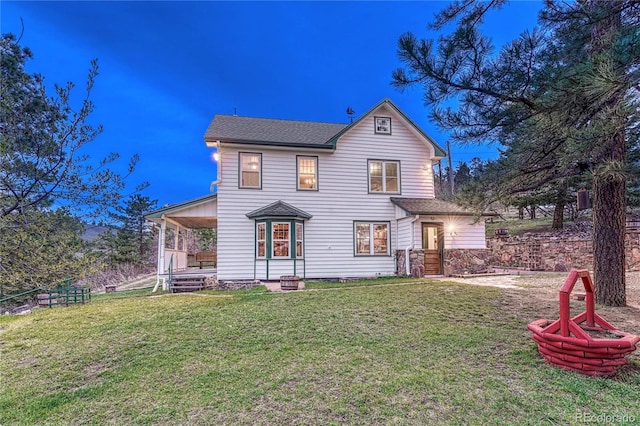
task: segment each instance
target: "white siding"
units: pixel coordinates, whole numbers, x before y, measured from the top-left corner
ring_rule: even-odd
[[[182,209],[175,213],[171,214],[171,216],[182,217],[217,217],[217,199],[211,200]]]
[[[452,237],[445,226],[445,248],[450,249],[486,249],[485,227],[483,221],[473,224],[474,218],[458,218],[456,225],[455,236]]]
[[[422,247],[421,235],[422,231],[422,223],[426,222],[431,223],[442,223],[444,230],[444,249],[486,249],[485,229],[484,222],[481,220],[475,224],[475,217],[463,216],[421,216],[414,224],[414,231],[415,247]]]
[[[395,249],[404,249],[410,240],[410,229],[403,219],[400,232],[396,223],[396,208],[389,200],[390,196],[407,197],[434,197],[431,159],[434,155],[433,147],[419,139],[396,113],[384,106],[340,138],[335,152],[274,149],[259,146],[243,147],[222,144],[220,148],[221,181],[218,188],[218,278],[223,280],[253,278],[255,266],[257,279],[265,279],[265,261],[255,259],[254,221],[245,217],[247,213],[279,200],[286,202],[314,216],[305,223],[305,250],[306,274],[307,278],[390,275],[395,273]],[[356,221],[384,221],[390,224],[390,256],[354,256],[354,223]],[[367,159],[398,160],[401,166],[401,194],[368,194]],[[238,152],[262,152],[262,190],[238,188]],[[318,191],[296,191],[296,158],[297,154],[318,155]],[[280,275],[293,273],[292,261],[272,260],[269,264],[269,278],[274,279]],[[373,115],[392,116],[392,135],[374,134]],[[299,261],[296,273],[303,275]],[[420,245],[420,231],[415,237]]]
[[[397,225],[398,229],[397,248],[401,250],[414,245],[412,241],[412,230],[414,217],[412,216],[398,220]],[[418,234],[418,237],[416,238],[415,247],[421,247],[421,242]]]

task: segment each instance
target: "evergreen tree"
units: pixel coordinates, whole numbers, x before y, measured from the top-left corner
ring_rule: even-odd
[[[505,2],[501,0],[484,3],[466,0],[453,3],[437,16],[432,26],[439,30],[452,21],[457,24],[455,31],[440,38],[436,51],[432,40],[418,40],[412,33],[404,34],[399,41],[399,56],[406,66],[393,72],[394,83],[399,89],[419,83],[424,89],[426,103],[432,106],[432,117],[443,128],[450,131],[455,140],[469,142],[498,141],[506,148],[493,173],[503,173],[504,185],[495,192],[505,191],[508,184],[512,193],[530,191],[549,185],[562,185],[564,179],[588,172],[593,175],[594,249],[594,274],[598,302],[619,307],[626,303],[624,258],[625,202],[625,186],[628,175],[626,156],[628,140],[637,140],[638,125],[637,91],[640,78],[640,4],[632,0],[611,2],[592,0],[570,3],[546,1],[536,30],[524,33],[495,55],[491,40],[479,32],[483,19],[489,9],[502,7]],[[439,106],[454,98],[460,102],[457,108]],[[513,169],[518,174],[506,174]]]
[[[152,248],[153,234],[151,226],[146,221],[143,215],[156,208],[157,200],[152,200],[148,197],[138,194],[134,194],[124,201],[123,205],[117,207],[111,215],[112,220],[118,224],[114,229],[101,236],[98,243],[102,250],[107,253],[108,260],[111,265],[130,263],[139,264],[145,263],[149,260]]]
[[[42,75],[26,73],[25,64],[32,56],[30,49],[20,47],[17,38],[10,33],[0,37],[0,167],[0,284],[6,289],[18,290],[49,285],[62,278],[69,277],[81,278],[93,265],[81,239],[82,229],[77,215],[99,215],[118,202],[125,178],[107,168],[119,156],[114,153],[96,164],[80,150],[97,137],[102,129],[87,122],[94,107],[89,97],[98,73],[97,61],[92,61],[88,76],[85,96],[78,108],[70,103],[74,85],[55,86],[55,96],[48,97]],[[132,173],[137,157],[130,160],[128,173]]]
[[[459,162],[455,172],[454,183],[454,187],[456,190],[456,192],[460,191],[463,187],[471,182],[472,178],[471,171],[469,167],[466,162]]]

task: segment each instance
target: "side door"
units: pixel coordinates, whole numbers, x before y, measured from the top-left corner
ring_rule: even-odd
[[[444,242],[444,231],[443,224],[439,223],[422,223],[422,247],[424,251],[424,261],[425,275],[442,275],[442,262]]]

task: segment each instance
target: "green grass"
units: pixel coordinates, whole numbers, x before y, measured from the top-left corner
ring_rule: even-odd
[[[498,289],[431,282],[396,286],[356,287],[273,294],[259,290],[229,294],[171,295],[154,297],[133,292],[131,298],[96,298],[88,305],[40,310],[28,316],[0,318],[0,424],[248,424],[454,424],[579,424],[579,415],[640,415],[638,363],[617,379],[592,379],[553,368],[542,361],[526,329],[527,320],[507,314],[503,304],[509,302]]]
[[[380,278],[364,279],[357,279],[353,281],[342,283],[338,281],[305,281],[305,289],[319,289],[342,288],[350,287],[371,286],[376,286],[392,284],[407,283],[414,283],[423,282],[426,280],[410,277],[378,277]]]

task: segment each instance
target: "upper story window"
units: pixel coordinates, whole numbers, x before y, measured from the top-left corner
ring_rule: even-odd
[[[369,192],[376,193],[400,193],[400,165],[399,161],[369,160],[368,165]]]
[[[261,189],[262,183],[261,179],[262,175],[262,154],[256,153],[241,152],[239,155],[239,188],[246,188]]]
[[[374,132],[377,134],[386,134],[391,135],[391,117],[387,117],[375,116],[374,119]]]
[[[318,185],[317,181],[318,173],[318,157],[312,156],[297,156],[297,171],[298,179],[297,190],[318,190]]]

